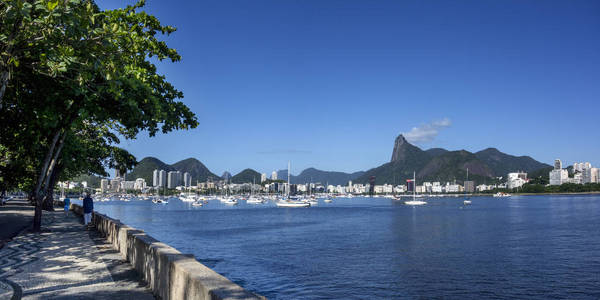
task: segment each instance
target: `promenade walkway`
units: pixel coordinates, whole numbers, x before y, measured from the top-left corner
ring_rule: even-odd
[[[0,299],[132,299],[141,300],[154,298],[150,291],[140,280],[136,272],[95,230],[86,231],[80,218],[70,212],[67,217],[62,210],[54,212],[44,212],[42,233],[32,233],[27,229],[7,243],[0,251]],[[0,220],[5,217],[4,212],[0,210]],[[0,226],[0,231],[5,230]]]

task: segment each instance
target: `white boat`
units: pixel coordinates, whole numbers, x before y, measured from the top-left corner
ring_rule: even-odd
[[[153,199],[152,202],[158,204],[168,204],[168,200],[159,198],[155,198],[157,199]]]
[[[196,202],[196,196],[192,194],[183,194],[179,196],[179,199],[184,202]]]
[[[283,199],[276,202],[276,206],[279,207],[297,208],[298,207],[310,207],[311,204],[307,202],[302,201],[295,197],[290,197],[290,164],[288,161],[288,184],[287,193],[288,193],[287,197],[283,198]]]
[[[196,201],[192,203],[192,206],[203,206],[203,202],[199,201]]]
[[[502,192],[499,192],[495,194],[494,193],[493,197],[502,198],[507,197],[511,197],[511,194],[506,193]]]
[[[466,205],[471,204],[471,200],[464,200],[463,203],[464,204]]]
[[[251,204],[260,204],[264,203],[264,200],[260,198],[255,196],[250,196],[246,201],[246,203]]]
[[[419,205],[423,205],[427,204],[427,202],[419,200],[416,200],[416,172],[414,172],[413,175],[413,200],[405,201],[403,202],[407,205],[415,206]]]
[[[295,201],[287,201],[284,200],[276,202],[277,207],[287,207],[291,208],[306,207],[310,207],[311,205],[311,204],[307,202]]]
[[[323,201],[326,203],[330,203],[334,201],[330,198],[325,198]]]
[[[224,201],[221,201],[225,204],[230,205],[237,205],[238,203],[237,199],[233,198],[229,198]]]

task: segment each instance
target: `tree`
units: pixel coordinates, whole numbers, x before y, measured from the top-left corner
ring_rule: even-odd
[[[139,10],[144,6],[144,0],[123,9],[101,11],[93,1],[74,0],[62,1],[28,1],[10,0],[2,2],[0,24],[17,24],[17,31],[3,26],[0,30],[0,47],[5,50],[1,57],[0,74],[9,73],[8,80],[1,81],[3,92],[1,96],[0,123],[8,129],[0,135],[0,145],[7,147],[3,156],[12,157],[26,156],[24,160],[33,166],[36,174],[32,190],[36,205],[33,230],[40,230],[42,203],[52,186],[51,181],[56,168],[63,162],[65,168],[79,168],[67,160],[72,153],[66,155],[74,138],[77,145],[94,139],[77,135],[91,126],[98,128],[105,136],[105,147],[118,143],[118,139],[108,137],[108,132],[131,140],[143,131],[153,136],[159,131],[166,133],[173,130],[195,128],[198,124],[195,115],[182,103],[175,100],[184,97],[158,71],[150,59],[180,61],[180,55],[157,38],[157,34],[171,34],[176,28],[161,25],[157,18]],[[95,154],[82,169],[92,166],[108,156]],[[113,161],[124,159],[128,155],[111,147]],[[35,149],[29,154],[24,154],[24,149]],[[0,177],[4,178],[8,174],[2,173]]]

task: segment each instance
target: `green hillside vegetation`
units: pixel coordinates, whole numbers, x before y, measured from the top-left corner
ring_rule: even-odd
[[[81,175],[72,179],[71,181],[77,182],[81,182],[86,181],[89,188],[100,188],[100,181],[103,178],[95,175]]]
[[[245,183],[253,183],[260,184],[261,177],[260,173],[254,170],[248,168],[235,175],[231,178],[231,182],[240,184]]]
[[[478,182],[483,182],[487,179],[492,177],[492,172],[489,167],[482,162],[473,154],[464,150],[458,151],[450,151],[435,157],[430,160],[425,167],[420,170],[417,175],[422,181],[436,181],[443,182],[455,180],[462,183],[466,179],[467,173],[467,168],[469,171],[469,179]]]
[[[220,178],[205,167],[206,166],[196,159],[190,158],[180,161],[172,165],[169,165],[154,157],[146,157],[139,162],[130,173],[126,175],[127,180],[134,180],[137,178],[144,178],[150,187],[153,183],[153,172],[155,169],[160,170],[165,170],[166,172],[173,171],[188,172],[191,176],[193,185],[196,181],[205,182],[210,176],[214,180],[220,180]]]
[[[506,177],[508,173],[518,171],[531,172],[552,166],[547,164],[541,163],[528,156],[519,156],[519,157],[506,154],[501,152],[497,149],[493,148],[488,148],[474,154],[491,169],[493,173],[493,176],[499,176]]]
[[[183,160],[171,165],[172,168],[183,173],[188,172],[191,176],[193,181],[192,184],[195,184],[196,181],[200,182],[204,182],[210,178],[213,180],[219,180],[220,177],[211,172],[207,167],[198,160],[194,158],[189,158],[184,160]]]
[[[344,185],[348,184],[348,182],[357,178],[364,174],[366,172],[359,172],[349,173],[329,171],[324,171],[313,168],[307,168],[298,175],[290,178],[291,182],[295,184],[311,183],[315,183],[319,182],[323,184],[340,185]]]
[[[494,177],[501,176],[505,178],[508,173],[521,170],[526,172],[543,169],[551,166],[539,162],[527,156],[514,156],[503,153],[494,148],[489,148],[476,153],[472,153],[466,150],[450,151],[440,148],[434,148],[424,151],[406,141],[400,134],[395,141],[391,162],[369,170],[355,180],[358,183],[368,183],[371,176],[375,176],[375,184],[403,184],[406,179],[412,179],[414,171],[418,172],[416,176],[418,182],[428,181],[435,182],[455,181],[462,184],[466,179],[466,170],[469,169],[469,180],[475,181],[475,184],[490,183],[498,182]]]
[[[144,178],[148,186],[151,186],[153,183],[153,171],[156,169],[160,170],[164,170],[167,172],[175,170],[171,166],[154,157],[147,157],[138,162],[138,163],[130,173],[126,174],[127,180],[134,180],[138,178]]]

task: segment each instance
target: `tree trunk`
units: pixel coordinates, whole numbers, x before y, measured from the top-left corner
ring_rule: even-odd
[[[42,206],[42,209],[48,211],[54,211],[54,189],[56,185],[57,180],[59,177],[61,170],[62,172],[62,167],[63,166],[59,165],[54,168],[54,169],[52,173],[51,178],[49,182],[48,193],[46,193],[46,196]]]
[[[8,85],[9,73],[7,69],[5,72],[4,70],[0,76],[0,84],[1,82],[0,91],[0,109],[2,109],[3,97],[5,93],[6,87]]]
[[[42,211],[42,207],[36,203],[34,216],[33,225],[33,231],[36,232],[40,232],[41,230],[41,225]]]
[[[59,128],[55,134],[49,148],[41,170],[38,179],[36,186],[35,193],[35,210],[33,227],[33,231],[36,232],[42,231],[41,230],[42,208],[44,197],[47,194],[49,177],[49,172],[51,173],[54,167],[55,160],[52,160],[53,156],[55,159],[58,153],[59,154],[60,150],[55,152],[54,150],[58,142],[58,140],[61,134],[61,130]],[[59,145],[59,149],[61,149],[63,145]],[[64,135],[61,141],[64,142]],[[45,186],[42,184],[46,183]]]

